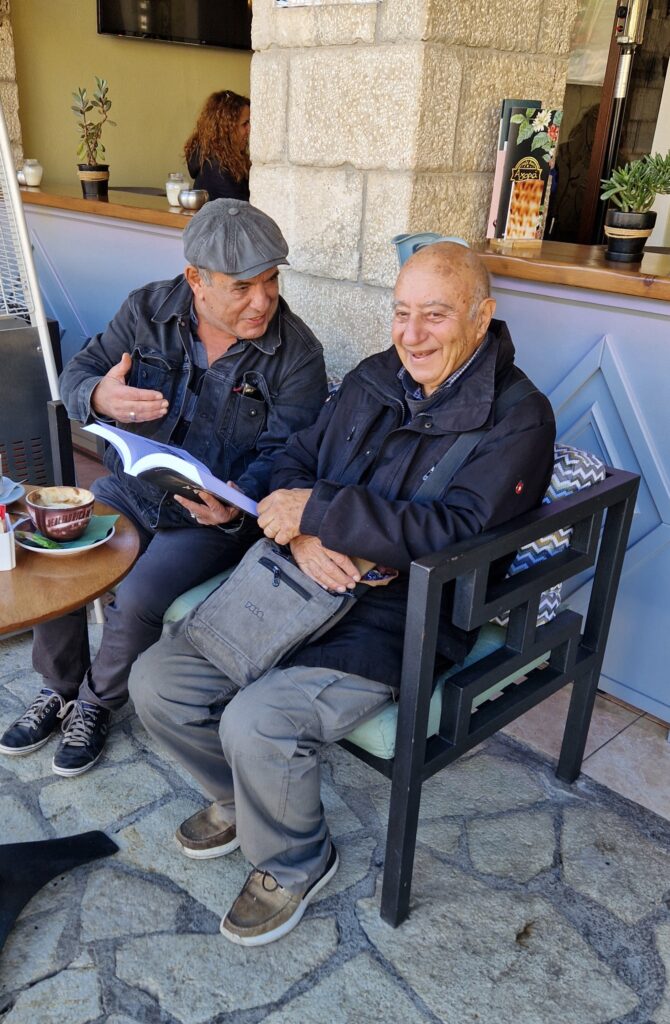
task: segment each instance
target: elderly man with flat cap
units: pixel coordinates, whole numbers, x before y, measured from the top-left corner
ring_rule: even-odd
[[[184,231],[185,272],[172,280],[152,283],[131,293],[107,328],[69,362],[61,378],[62,397],[71,417],[85,424],[96,418],[117,423],[157,441],[180,446],[255,501],[267,495],[273,461],[292,433],[314,422],[327,394],[322,345],[278,295],[278,266],[287,263],[288,247],[276,223],[258,209],[241,200],[221,199],[205,204]],[[34,627],[33,666],[43,676],[43,688],[21,717],[0,738],[1,754],[24,755],[42,746],[62,721],[62,734],[51,766],[56,774],[73,777],[89,769],[102,754],[112,712],[128,700],[128,673],[137,656],[159,638],[164,612],[177,595],[237,562],[260,533],[254,519],[200,491],[202,503],[191,502],[124,473],[117,452],[109,447],[104,460],[111,473],[92,485],[97,497],[126,515],[139,531],[142,554],[106,609],[100,650],[90,665],[85,611]]]
[[[273,467],[272,492],[259,504],[259,525],[277,544],[287,544],[301,569],[324,587],[341,592],[354,587],[360,578],[354,558],[375,564],[388,585],[368,588],[338,624],[241,689],[205,658],[186,620],[170,628],[134,665],[129,684],[138,714],[150,733],[194,776],[212,802],[180,825],[175,836],[185,856],[204,858],[228,855],[239,847],[253,869],[222,922],[221,931],[232,942],[253,947],[277,940],[297,925],[310,902],[335,874],[338,862],[320,795],[320,751],[394,700],[400,682],[409,570],[412,560],[442,550],[539,505],[551,476],[555,427],[551,405],[514,364],[514,347],[505,323],[492,319],[495,306],[482,260],[465,246],[444,242],[421,249],[403,266],[396,285],[390,347],[365,359],[346,376],[340,389],[326,404],[314,424],[293,436]],[[447,599],[439,631],[437,670],[464,659],[476,637],[452,626]],[[472,432],[478,441],[452,477],[436,468],[458,439]],[[417,491],[436,471],[434,495],[417,499]]]

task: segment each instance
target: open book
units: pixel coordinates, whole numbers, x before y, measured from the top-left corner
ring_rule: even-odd
[[[95,423],[82,428],[101,437],[112,445],[120,455],[125,472],[172,494],[179,494],[194,502],[201,502],[197,492],[202,489],[223,501],[257,517],[257,507],[254,501],[214,476],[204,464],[182,449],[154,441],[139,435],[108,424]]]

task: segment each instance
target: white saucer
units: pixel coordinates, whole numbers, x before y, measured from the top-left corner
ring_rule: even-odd
[[[20,483],[16,483],[7,477],[2,477],[0,484],[0,504],[9,505],[20,499],[25,493],[25,489]]]
[[[115,526],[113,525],[106,536],[87,545],[74,548],[45,548],[34,546],[21,540],[16,536],[16,544],[28,551],[38,554],[60,557],[77,555],[81,553],[87,552],[108,542],[115,535]],[[14,529],[22,530],[29,523],[33,531],[34,529],[30,517],[25,517],[18,521],[14,525]]]

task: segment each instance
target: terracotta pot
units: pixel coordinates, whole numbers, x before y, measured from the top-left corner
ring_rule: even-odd
[[[109,165],[105,164],[87,165],[89,164],[78,164],[78,169],[77,173],[80,180],[84,199],[92,199],[104,201],[108,200]]]
[[[607,249],[604,256],[607,260],[625,263],[636,263],[642,260],[645,243],[652,232],[656,219],[656,211],[649,211],[645,213],[625,212],[610,208],[606,216],[604,229],[607,240]]]

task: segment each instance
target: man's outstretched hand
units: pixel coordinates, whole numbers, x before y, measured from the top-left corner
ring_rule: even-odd
[[[95,413],[123,423],[140,423],[159,419],[166,415],[168,410],[168,402],[160,392],[132,387],[126,384],[126,378],[132,366],[132,361],[129,353],[124,353],[120,361],[107,372],[95,387],[91,397],[91,405]]]
[[[344,593],[346,589],[352,589],[360,579],[360,575],[354,563],[345,555],[325,548],[317,537],[305,535],[299,535],[291,541],[290,546],[292,554],[299,568],[312,579],[327,589]]]
[[[268,538],[273,539],[280,545],[287,544],[300,534],[300,523],[304,509],[311,494],[311,489],[282,489],[272,492],[258,504],[258,524]]]

